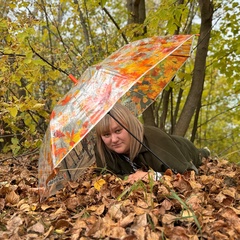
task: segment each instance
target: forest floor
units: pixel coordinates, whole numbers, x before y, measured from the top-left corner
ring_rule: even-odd
[[[131,184],[112,175],[97,176],[91,167],[77,182],[69,182],[64,189],[40,203],[37,189],[38,179],[37,175],[38,154],[14,158],[0,155],[0,239],[10,239],[14,240],[23,239],[69,239],[73,240],[96,239],[152,240],[161,239],[179,240],[216,239],[227,240],[240,239],[240,168],[235,164],[231,164],[225,160],[213,159],[205,160],[201,167],[199,176],[190,171],[184,175],[176,174],[168,170],[159,182],[150,179],[146,182],[141,181]]]

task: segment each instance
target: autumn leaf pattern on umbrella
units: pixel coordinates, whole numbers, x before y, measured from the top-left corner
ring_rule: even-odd
[[[40,152],[39,163],[39,186],[43,191],[42,196],[48,196],[54,193],[63,186],[64,182],[75,178],[72,173],[80,173],[94,162],[94,154],[93,150],[94,142],[94,135],[91,131],[94,127],[114,105],[118,100],[129,106],[133,113],[138,116],[158,97],[162,90],[175,75],[189,57],[194,36],[192,35],[176,35],[172,36],[147,38],[127,44],[98,64],[90,67],[84,72],[79,81],[58,103],[53,110],[51,117],[49,126],[46,132]]]

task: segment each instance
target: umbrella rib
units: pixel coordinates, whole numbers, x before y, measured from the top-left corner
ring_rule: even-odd
[[[120,125],[136,140],[151,153],[161,162],[168,168],[172,170],[176,175],[177,171],[173,169],[167,164],[158,157],[147,145],[142,142],[132,133],[122,124],[109,112],[107,113]]]
[[[189,55],[180,55],[174,54],[170,54],[170,56],[183,57],[189,58],[191,56]]]

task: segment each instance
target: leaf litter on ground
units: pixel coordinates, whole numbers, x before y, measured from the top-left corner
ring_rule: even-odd
[[[150,240],[161,239],[180,240],[215,239],[240,239],[240,169],[238,165],[219,159],[209,159],[204,161],[197,176],[192,170],[184,174],[175,174],[167,170],[160,181],[155,181],[151,179],[130,184],[110,174],[102,175],[97,175],[94,170],[94,165],[90,168],[75,182],[69,182],[66,187],[44,201],[40,203],[37,188],[38,183],[37,172],[38,154],[15,158],[0,161],[1,166],[0,171],[0,239],[69,239],[74,240],[97,239]]]

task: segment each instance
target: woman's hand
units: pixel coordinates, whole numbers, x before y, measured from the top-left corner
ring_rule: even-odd
[[[151,178],[152,175],[153,177],[153,172],[135,171],[137,172],[134,173],[129,175],[127,180],[125,180],[129,183],[133,183],[139,180],[148,181],[149,179],[149,173]]]

